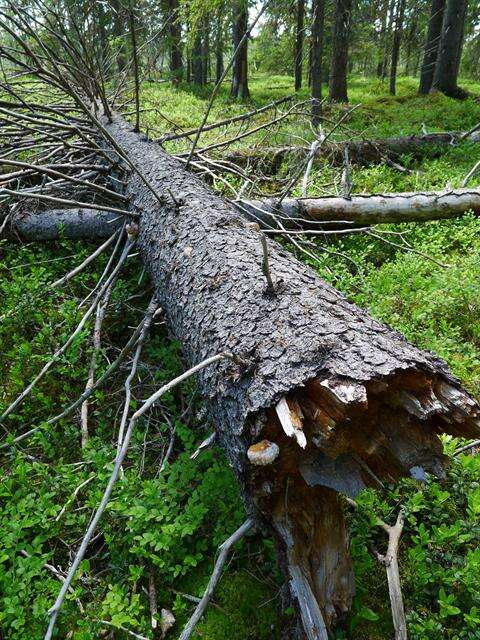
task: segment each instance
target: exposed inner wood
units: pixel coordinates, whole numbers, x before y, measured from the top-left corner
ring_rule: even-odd
[[[394,481],[405,475],[424,481],[428,473],[443,477],[447,463],[439,436],[442,432],[471,438],[480,432],[479,414],[473,400],[461,390],[440,379],[416,371],[362,384],[354,380],[315,379],[280,400],[276,406],[267,410],[267,420],[260,437],[265,438],[268,446],[277,445],[275,458],[263,466],[250,465],[249,485],[258,508],[273,525],[289,579],[291,592],[296,602],[308,640],[326,639],[334,622],[348,611],[354,595],[354,578],[343,514],[341,494],[353,498],[365,487],[377,487],[383,480]],[[258,446],[265,448],[263,439]]]

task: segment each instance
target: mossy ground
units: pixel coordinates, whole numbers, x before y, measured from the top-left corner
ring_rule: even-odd
[[[209,452],[193,463],[188,457],[209,430],[192,383],[166,397],[163,408],[139,425],[125,469],[75,587],[62,613],[59,637],[87,640],[99,637],[102,619],[151,637],[146,589],[150,572],[154,571],[159,607],[172,609],[178,621],[168,636],[177,636],[193,605],[180,594],[201,595],[209,576],[217,546],[245,517],[234,479],[219,452]],[[43,638],[47,610],[60,584],[44,563],[66,568],[104,487],[114,454],[125,368],[96,399],[91,411],[92,438],[86,450],[80,450],[78,415],[45,429],[21,446],[12,446],[3,458],[0,491],[0,625],[3,637],[16,640]],[[385,577],[367,550],[372,540],[381,548],[385,541],[369,526],[368,515],[376,512],[391,520],[401,504],[407,504],[408,518],[401,551],[402,576],[412,639],[477,638],[476,621],[480,616],[478,547],[480,520],[477,459],[464,456],[454,462],[445,486],[433,482],[425,489],[409,481],[382,496],[366,494],[360,515],[351,516],[352,546],[358,577],[358,593],[353,614],[337,637],[371,640],[388,637],[391,628]],[[458,220],[386,227],[390,231],[405,231],[412,253],[366,235],[317,243],[317,261],[300,255],[372,314],[405,333],[410,340],[443,356],[471,391],[480,395],[480,221],[470,214]],[[1,350],[2,405],[14,398],[79,320],[78,302],[89,292],[105,264],[105,257],[62,290],[52,290],[49,284],[80,262],[93,248],[79,243],[60,242],[53,246],[26,245],[21,248],[0,244]],[[209,640],[277,638],[290,620],[289,611],[281,613],[280,583],[272,544],[253,535],[238,547],[214,599],[219,608],[210,607],[195,636]],[[418,133],[424,123],[428,130],[465,130],[480,121],[480,103],[475,97],[459,102],[440,95],[418,97],[415,79],[400,78],[397,97],[388,96],[386,86],[375,80],[353,77],[349,87],[351,104],[362,102],[336,136],[374,137]],[[408,191],[459,186],[466,173],[480,158],[480,145],[466,143],[420,161],[407,157],[401,159],[409,174],[381,165],[353,169],[356,192]],[[8,424],[9,431],[40,425],[84,389],[90,355],[89,326]],[[172,128],[161,113],[185,129],[199,124],[211,90],[149,83],[142,86],[142,127],[159,136]],[[151,292],[143,271],[132,259],[117,290],[105,326],[100,370],[104,369],[140,319]],[[149,341],[135,394],[138,399],[182,369],[178,345],[170,341],[162,325],[157,325]],[[230,101],[226,84],[214,104],[210,122],[230,116],[291,93],[292,79],[284,76],[260,76],[251,80],[252,101],[242,104]],[[308,143],[314,137],[305,116],[289,119],[267,140],[270,146],[300,139]],[[336,193],[340,171],[318,165],[312,173],[309,194]],[[158,465],[167,447],[173,424],[176,434],[174,453],[162,474]],[[334,123],[345,110],[344,105],[325,108],[324,116]],[[219,131],[203,135],[202,144],[219,140]],[[72,500],[75,488],[90,477],[89,484]],[[461,83],[474,94],[480,94],[480,85]],[[169,150],[188,148],[184,143],[169,143]],[[266,122],[271,114],[256,117],[255,123]],[[86,612],[80,613],[75,597],[82,602]],[[237,148],[253,143],[247,138]],[[221,132],[227,137],[239,129]],[[253,137],[258,144],[265,133]],[[115,638],[128,637],[116,630]],[[456,444],[446,441],[449,452]]]

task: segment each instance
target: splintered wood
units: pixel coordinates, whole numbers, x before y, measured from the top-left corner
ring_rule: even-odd
[[[405,475],[423,481],[429,473],[442,477],[447,463],[439,436],[442,432],[465,437],[478,437],[480,431],[479,406],[460,387],[422,372],[399,372],[390,378],[361,382],[354,380],[329,378],[312,380],[283,397],[267,413],[266,424],[248,449],[248,458],[251,464],[250,486],[258,507],[272,522],[288,567],[291,591],[295,598],[309,640],[326,639],[335,620],[349,609],[354,595],[354,578],[349,553],[341,496],[353,499],[363,488],[382,486],[382,481],[394,481]]]
[[[278,417],[282,427],[287,436],[295,438],[300,447],[305,448],[307,443],[305,435],[303,431],[303,425],[302,420],[303,416],[298,402],[294,399],[287,400],[286,398],[282,398],[277,404],[275,408]]]

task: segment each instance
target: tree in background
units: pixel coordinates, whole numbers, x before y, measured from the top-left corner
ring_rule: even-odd
[[[445,0],[432,0],[430,20],[429,21],[423,61],[422,65],[419,90],[420,94],[428,94],[431,88],[435,71],[435,66],[438,55],[439,46],[442,30],[443,19],[445,7]]]
[[[344,102],[348,102],[347,87],[348,55],[352,7],[352,0],[336,0],[334,20],[332,36],[332,52],[329,85],[329,97],[331,101]]]
[[[465,94],[458,86],[457,82],[464,36],[465,20],[468,4],[468,0],[448,0],[445,9],[443,21],[441,38],[432,86],[433,89],[440,91],[451,97],[461,97]]]
[[[295,91],[299,91],[302,85],[303,53],[304,32],[305,0],[297,0],[296,17],[296,29],[295,52],[294,64],[295,86]]]
[[[312,0],[312,7],[311,47],[311,85],[312,107],[312,124],[317,127],[320,122],[322,91],[322,62],[323,50],[324,28],[325,6],[325,0]]]
[[[219,81],[224,71],[224,59],[223,55],[224,39],[224,7],[223,4],[217,8],[215,30],[215,74],[216,82]]]
[[[167,0],[167,16],[169,32],[169,56],[171,81],[174,85],[179,83],[183,78],[183,72],[184,72],[182,56],[181,31],[181,25],[179,11],[179,4],[178,0]]]
[[[232,70],[232,75],[231,96],[234,98],[246,99],[250,97],[248,85],[248,38],[241,42],[248,28],[248,7],[247,0],[233,0],[233,18],[232,37],[234,56],[234,60]]]
[[[397,70],[400,52],[400,47],[402,34],[404,23],[405,6],[406,0],[398,0],[396,7],[395,23],[392,50],[390,74],[390,84],[389,89],[391,94],[395,96],[396,90],[396,82]]]

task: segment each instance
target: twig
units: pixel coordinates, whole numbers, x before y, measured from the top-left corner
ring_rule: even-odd
[[[158,611],[157,604],[157,600],[155,584],[155,575],[153,569],[149,574],[149,587],[148,591],[150,611],[151,615],[151,626],[154,631],[158,625],[157,615]]]
[[[471,170],[467,174],[462,182],[462,187],[466,187],[470,179],[480,168],[480,161],[478,161]]]
[[[387,575],[393,622],[395,630],[395,640],[407,640],[407,628],[401,586],[398,563],[398,547],[404,524],[404,515],[403,510],[400,510],[395,525],[391,526],[386,523],[381,519],[377,517],[375,524],[384,530],[388,536],[388,544],[387,551],[385,555],[375,552],[377,559],[385,566]],[[351,498],[345,497],[346,501],[357,510],[359,505]]]
[[[268,249],[267,240],[265,234],[261,232],[261,242],[263,255],[262,266],[262,270],[265,277],[267,281],[267,290],[272,294],[275,290],[275,286],[272,277],[270,267]]]
[[[121,450],[117,453],[113,470],[99,505],[84,536],[62,587],[53,606],[49,611],[50,621],[43,640],[51,640],[57,617],[69,587],[83,558],[98,523],[108,503],[120,470],[127,452],[130,441],[136,422],[167,392],[202,369],[223,359],[227,358],[235,360],[234,356],[226,351],[204,360],[168,383],[152,394],[132,416],[122,444]]]
[[[125,381],[125,398],[121,422],[120,424],[117,443],[117,455],[120,450],[122,445],[123,437],[131,401],[131,382],[136,375],[138,364],[145,340],[147,336],[154,316],[158,306],[158,303],[155,294],[149,303],[139,338],[137,344],[130,372]]]
[[[456,456],[478,446],[480,446],[480,439],[477,439],[462,447],[456,450],[455,451],[453,455]]]
[[[65,512],[67,508],[76,498],[81,489],[91,482],[95,477],[95,475],[92,475],[84,481],[79,485],[77,486],[72,495],[67,501],[58,514],[55,519],[57,523],[61,518]]]
[[[110,299],[114,282],[112,282],[105,292],[102,300],[98,303],[96,311],[96,316],[93,333],[93,348],[85,391],[88,391],[94,384],[95,373],[96,369],[98,356],[101,346],[101,329],[106,312]],[[87,445],[89,439],[88,422],[88,412],[89,404],[87,399],[82,403],[81,410],[81,448],[84,449]]]
[[[240,121],[243,121],[261,113],[271,109],[285,102],[292,100],[294,96],[287,96],[271,102],[260,108],[255,109],[249,112],[228,118],[224,120],[203,126],[202,133]],[[163,144],[164,142],[181,139],[196,134],[198,128],[194,128],[180,133],[167,134],[157,139],[156,142]]]
[[[215,441],[216,437],[216,433],[215,431],[209,435],[206,439],[204,439],[195,451],[195,452],[191,454],[190,459],[195,459],[199,456],[202,451],[211,447]]]
[[[122,631],[127,634],[139,640],[150,640],[145,636],[143,636],[135,632],[134,632],[127,628],[102,619],[96,619],[92,621],[94,622],[111,627],[118,630]]]
[[[33,380],[0,416],[0,420],[3,420],[11,414],[23,401],[36,385],[40,381],[53,365],[67,350],[76,338],[81,332],[87,321],[95,310],[105,292],[110,285],[116,278],[126,259],[130,250],[134,243],[127,239],[123,252],[115,268],[105,283],[100,290],[92,304],[84,315],[74,331],[67,340],[53,355]]]
[[[249,518],[224,542],[219,547],[220,552],[214,567],[210,580],[203,596],[197,606],[193,614],[184,628],[178,640],[188,640],[198,622],[202,616],[221,576],[222,571],[230,550],[232,546],[238,542],[252,527],[254,523],[253,519]]]
[[[55,288],[61,286],[67,282],[90,264],[94,260],[106,249],[107,249],[119,234],[119,230],[112,234],[112,235],[78,266],[61,278],[55,281],[50,287]]]

